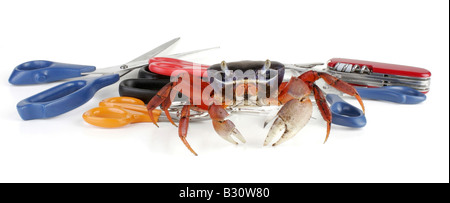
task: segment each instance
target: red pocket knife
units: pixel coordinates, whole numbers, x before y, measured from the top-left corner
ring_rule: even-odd
[[[360,86],[371,87],[394,86],[406,86],[411,87],[423,93],[428,93],[430,86],[430,82],[431,72],[425,69],[409,66],[391,64],[368,61],[339,58],[333,58],[328,61],[326,73],[327,72],[353,85]]]

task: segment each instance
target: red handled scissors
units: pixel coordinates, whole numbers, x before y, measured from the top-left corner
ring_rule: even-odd
[[[173,58],[161,57],[155,57],[151,59],[150,58],[148,68],[150,72],[156,73],[161,75],[170,76],[176,71],[187,71],[189,74],[201,77],[205,77],[206,76],[206,72],[209,65],[199,64],[191,62]]]

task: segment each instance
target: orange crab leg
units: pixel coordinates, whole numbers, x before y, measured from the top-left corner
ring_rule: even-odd
[[[321,78],[328,84],[333,87],[340,91],[355,97],[358,101],[362,108],[363,112],[365,112],[365,108],[361,98],[355,88],[349,84],[329,74],[321,72],[309,71],[308,71],[299,76],[303,81],[307,82],[312,83]]]
[[[189,125],[190,107],[191,107],[190,105],[187,105],[183,106],[179,123],[179,127],[178,132],[179,130],[179,136],[182,141],[187,148],[196,156],[198,155],[191,147],[187,141],[186,139]]]
[[[161,109],[164,111],[166,116],[171,123],[176,127],[178,127],[174,122],[171,117],[169,112],[168,109],[171,105],[172,103],[172,99],[169,97],[167,97],[163,102],[161,105]]]
[[[167,84],[162,88],[162,89],[158,91],[156,95],[152,97],[152,99],[148,102],[147,107],[147,109],[149,113],[151,121],[158,127],[159,127],[155,120],[153,116],[150,112],[151,112],[164,102],[166,99],[170,98],[170,93],[173,87],[176,83],[172,82]],[[169,113],[168,115],[167,113],[168,118],[170,117]]]
[[[316,85],[312,83],[312,89],[314,93],[315,99],[316,102],[321,114],[323,118],[327,123],[327,132],[326,137],[324,143],[326,142],[329,136],[331,125],[332,115],[329,107],[321,89]]]

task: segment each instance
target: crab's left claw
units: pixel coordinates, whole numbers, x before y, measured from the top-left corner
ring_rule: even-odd
[[[280,144],[296,135],[307,123],[311,117],[312,113],[312,105],[311,100],[307,97],[300,100],[298,99],[293,99],[289,101],[280,109],[274,122],[264,142],[264,146],[269,145],[276,136],[281,138],[272,145],[275,146]]]

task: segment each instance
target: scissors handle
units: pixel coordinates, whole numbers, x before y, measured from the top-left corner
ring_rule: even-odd
[[[163,57],[155,57],[149,60],[149,65],[148,69],[152,72],[163,75],[168,76],[172,76],[172,72],[173,73],[177,71],[185,71],[192,75],[195,75],[201,77],[203,76],[209,66],[209,65],[198,64],[191,62],[173,58]]]
[[[15,67],[9,79],[9,83],[16,85],[36,84],[45,83],[56,81],[64,79],[78,77],[82,76],[82,73],[91,72],[97,68],[94,66],[81,65],[62,63],[43,60],[35,60],[33,61],[25,62]]]
[[[161,75],[156,73],[154,73],[148,70],[148,66],[144,66],[140,68],[138,72],[138,78],[156,79],[164,79],[168,82],[166,83],[170,82],[170,76]]]
[[[326,95],[326,99],[330,104],[330,110],[332,114],[332,123],[334,124],[355,128],[360,128],[365,126],[367,121],[363,112],[363,111],[356,107],[344,101],[342,98],[335,94],[328,94]]]
[[[92,78],[88,78],[81,80],[70,81],[59,85],[34,95],[21,101],[17,104],[17,109],[22,119],[27,120],[53,117],[65,113],[78,107],[90,100],[99,89],[112,84],[119,80],[119,74],[111,74],[100,77]]]
[[[131,79],[123,80],[119,85],[119,92],[120,96],[123,96],[136,98],[141,100],[146,103],[148,103],[152,97],[156,95],[159,90],[165,85],[171,81],[168,79],[153,79],[143,78],[139,78],[137,79]]]
[[[413,88],[404,86],[383,86],[385,87],[374,88],[370,88],[356,87],[356,89],[362,98],[372,99],[377,100],[381,100],[405,104],[417,104],[422,102],[426,99],[426,95]]]
[[[89,110],[83,114],[83,119],[87,122],[93,125],[101,127],[109,128],[120,127],[131,123],[144,122],[151,122],[151,120],[144,102],[138,99],[130,97],[113,97],[111,98],[105,99],[100,102],[98,107]],[[152,111],[153,117],[154,117],[156,122],[158,121],[161,114],[161,110],[156,109]]]
[[[83,114],[83,118],[86,122],[99,127],[110,128],[114,128],[121,127],[127,125],[131,123],[146,122],[151,122],[150,116],[147,112],[143,113],[144,112],[139,112],[120,107],[120,105],[114,106],[101,106],[91,109],[87,111]],[[158,122],[161,114],[161,110],[154,109],[152,112],[154,118],[156,122]]]

